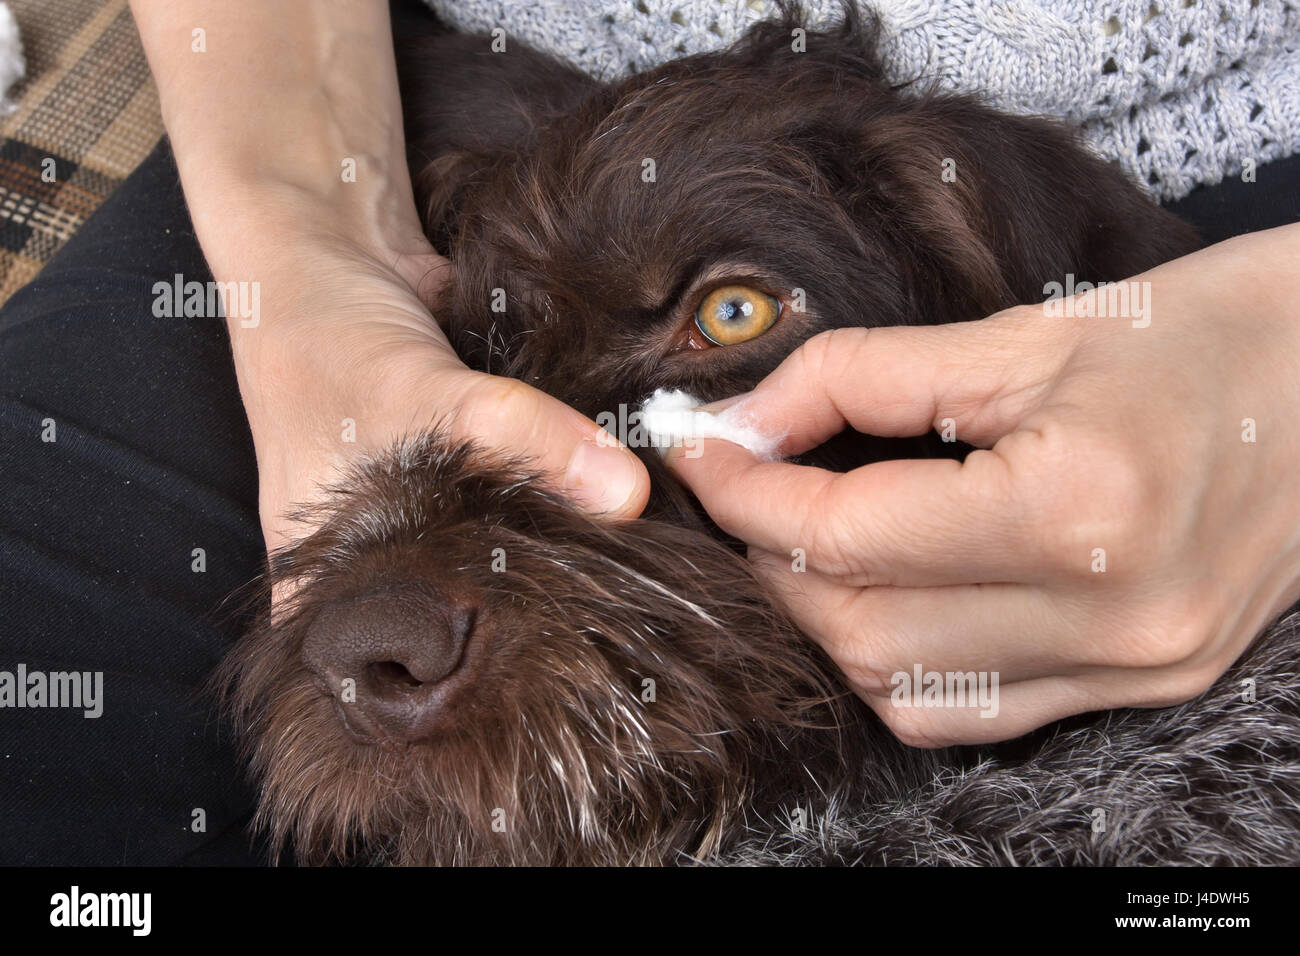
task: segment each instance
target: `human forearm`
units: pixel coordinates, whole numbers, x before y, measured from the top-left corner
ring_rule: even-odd
[[[195,0],[132,0],[132,7],[159,88],[162,111],[201,244],[217,277],[244,278],[265,268],[307,237],[356,243],[384,257],[391,251],[423,251],[405,160],[400,105],[387,5],[377,0],[278,0],[228,0],[218,5]],[[355,161],[355,182],[343,175],[345,161]]]

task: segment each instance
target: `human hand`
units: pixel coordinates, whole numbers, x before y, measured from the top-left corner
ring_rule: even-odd
[[[780,451],[790,457],[822,443],[847,426],[879,436],[915,435],[950,425],[956,438],[978,446],[965,460],[877,462],[842,475],[789,463],[762,463],[740,446],[716,440],[698,442],[698,458],[672,451],[668,462],[723,529],[745,541],[758,571],[808,635],[824,647],[854,688],[903,741],[920,747],[1009,739],[1067,715],[1122,706],[1158,707],[1185,701],[1208,689],[1270,621],[1300,596],[1300,311],[1290,282],[1300,264],[1300,225],[1234,239],[1156,268],[1133,281],[1149,282],[1150,327],[1119,318],[1048,318],[1042,305],[1017,307],[981,321],[936,327],[833,330],[808,341],[746,397],[743,414],[772,434],[785,434]],[[891,677],[919,665],[927,672],[997,671],[1001,693],[996,716],[984,720],[974,708],[894,706]],[[794,548],[806,552],[806,572],[795,571]]]
[[[380,254],[338,238],[293,252],[287,273],[268,266],[262,272],[262,309],[270,318],[247,330],[231,321],[236,363],[259,462],[260,511],[268,549],[273,550],[304,534],[304,527],[288,518],[300,505],[313,502],[361,456],[382,451],[436,423],[446,425],[454,438],[472,438],[488,449],[530,459],[583,508],[615,517],[638,515],[648,497],[649,477],[633,453],[608,441],[597,424],[556,399],[517,380],[471,371],[457,358],[429,311],[452,267],[430,247],[408,242],[403,251]]]
[[[197,236],[216,280],[249,284],[259,290],[259,319],[229,318],[232,352],[257,454],[261,519],[267,545],[273,551],[307,531],[288,514],[314,501],[358,459],[435,424],[446,425],[452,436],[530,459],[583,506],[615,516],[639,514],[648,496],[649,475],[631,452],[609,444],[596,424],[562,403],[517,381],[472,372],[458,360],[430,312],[451,268],[424,237],[410,182],[388,6],[371,3],[205,4],[192,0],[161,4],[135,0],[132,6],[159,88],[161,105]],[[194,50],[189,39],[199,10],[210,49]]]

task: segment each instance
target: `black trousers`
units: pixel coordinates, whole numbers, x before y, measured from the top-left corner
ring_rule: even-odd
[[[238,759],[201,687],[243,626],[231,595],[258,575],[263,563],[254,456],[221,320],[153,316],[154,284],[180,274],[187,280],[210,278],[184,205],[174,163],[165,141],[31,283],[0,309],[0,704],[5,672],[103,672],[102,715],[88,718],[86,708],[0,707],[0,864],[140,864],[257,862],[266,856],[246,835],[254,800]],[[1256,184],[1232,182],[1198,192],[1174,208],[1201,226],[1208,241],[1300,219],[1300,158],[1260,167]]]
[[[154,284],[179,274],[204,282],[209,275],[190,224],[171,154],[162,144],[28,286],[15,293],[0,315],[0,671],[103,672],[102,716],[86,717],[84,708],[0,708],[0,863],[159,864],[192,861],[251,861],[245,827],[254,801],[231,746],[200,688],[239,630],[226,599],[258,574],[263,563],[254,455],[236,384],[224,323],[218,319],[153,317]]]

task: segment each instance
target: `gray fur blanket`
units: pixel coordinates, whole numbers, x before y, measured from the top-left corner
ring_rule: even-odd
[[[832,800],[830,810],[818,817],[792,810],[790,819],[769,821],[724,861],[735,864],[1018,865],[1300,865],[1300,612],[1294,609],[1263,636],[1206,694],[1180,706],[1157,710],[1127,709],[1062,722],[955,771],[954,751],[935,752],[933,778],[922,790],[862,808]]]

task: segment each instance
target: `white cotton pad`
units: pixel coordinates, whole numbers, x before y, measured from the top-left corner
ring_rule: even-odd
[[[770,435],[762,431],[745,415],[742,401],[715,414],[697,410],[701,400],[683,391],[659,389],[642,405],[640,423],[663,454],[673,445],[683,445],[689,449],[694,439],[719,438],[741,445],[763,460],[770,461],[779,459],[778,448],[783,435]]]

